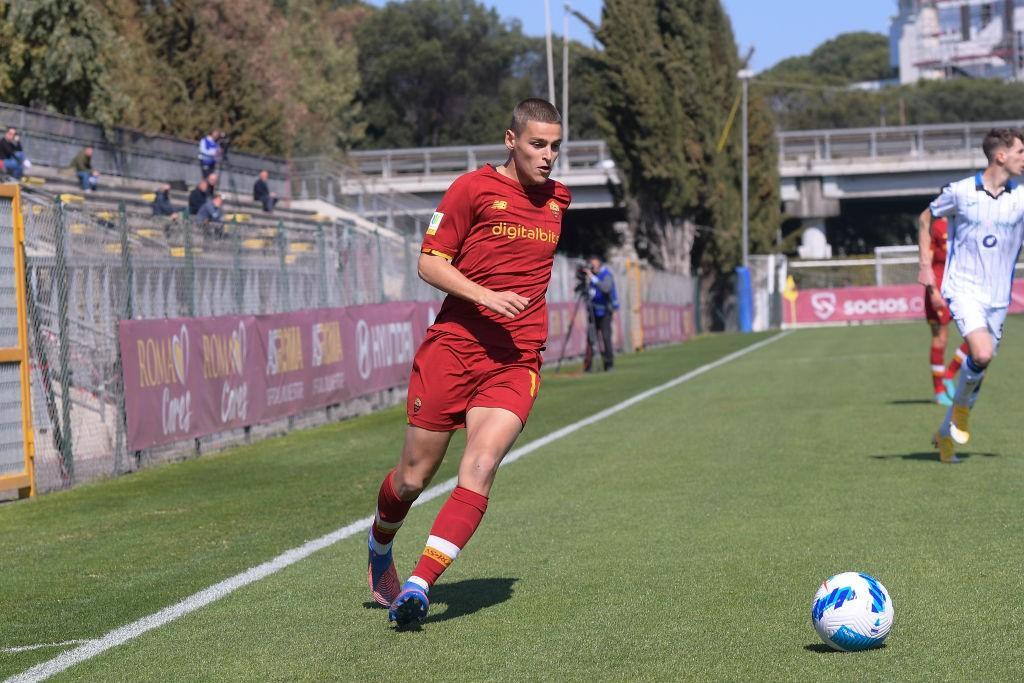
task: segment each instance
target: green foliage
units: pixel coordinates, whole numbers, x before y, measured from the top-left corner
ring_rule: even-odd
[[[761,74],[764,79],[783,81],[789,80],[810,81],[833,84],[842,84],[886,79],[894,76],[890,61],[889,41],[886,35],[866,32],[855,32],[840,35],[819,45],[810,55],[788,58]]]
[[[392,2],[368,18],[358,29],[359,67],[362,78],[361,98],[367,121],[367,145],[377,147],[433,146],[471,142],[494,142],[505,128],[514,102],[533,94],[524,70],[515,68],[525,42],[518,22],[504,23],[496,13],[471,0],[412,0],[401,4]]]
[[[940,81],[922,81],[916,84],[885,88],[878,91],[847,90],[844,86],[854,83],[895,77],[888,65],[888,40],[883,34],[853,33],[842,35],[819,46],[808,56],[789,58],[760,74],[754,82],[757,90],[769,99],[779,127],[785,130],[966,122],[992,120],[1016,120],[1024,117],[1024,84],[984,79],[956,79]]]
[[[0,48],[4,52],[3,64],[0,68],[0,100],[92,119],[107,127],[116,124],[127,103],[112,78],[112,55],[120,48],[120,42],[106,17],[85,0],[35,0],[31,2],[0,2]]]
[[[683,272],[699,266],[717,272],[730,270],[740,258],[740,126],[733,126],[724,149],[718,152],[716,146],[740,89],[736,73],[740,66],[729,21],[718,0],[607,0],[597,35],[605,50],[592,56],[594,98],[596,118],[619,168],[638,252],[662,267]],[[777,173],[772,125],[759,98],[750,102],[751,198],[751,235],[754,246],[773,235],[778,222]]]
[[[114,0],[98,3],[85,0],[43,0],[0,5],[0,46],[6,57],[0,68],[0,99],[93,119],[107,126],[124,125],[149,131],[196,138],[216,126],[231,132],[235,145],[250,151],[277,154],[334,154],[355,144],[363,134],[359,107],[354,100],[359,84],[353,27],[368,10],[355,3],[318,0],[177,0],[173,2]]]

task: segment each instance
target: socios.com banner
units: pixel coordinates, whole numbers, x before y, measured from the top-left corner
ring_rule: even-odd
[[[119,334],[123,360],[129,449],[136,450],[250,425],[342,401],[407,382],[413,355],[436,311],[436,303],[407,302],[339,308],[314,309],[293,313],[259,316],[230,316],[120,322]]]
[[[785,325],[827,324],[866,321],[890,321],[924,319],[924,288],[915,284],[878,287],[856,287],[829,289],[810,289],[796,291],[783,300]],[[1014,282],[1010,307],[1010,313],[1024,312],[1024,282]]]

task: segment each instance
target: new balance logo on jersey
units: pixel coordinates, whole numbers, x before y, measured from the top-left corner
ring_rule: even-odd
[[[508,207],[508,202],[505,200],[494,200],[491,206],[491,208],[499,210],[506,210]]]

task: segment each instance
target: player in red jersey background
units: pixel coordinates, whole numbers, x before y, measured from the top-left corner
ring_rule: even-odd
[[[926,285],[924,294],[925,314],[931,330],[930,359],[935,401],[941,405],[948,406],[952,404],[952,396],[955,391],[953,379],[968,353],[967,342],[962,343],[947,367],[944,359],[948,341],[948,330],[952,315],[941,295],[941,289],[947,254],[948,223],[945,218],[933,218],[928,226],[922,221],[919,230],[919,251],[921,272],[928,270],[931,274],[932,284]]]
[[[420,622],[427,616],[429,588],[461,552],[483,518],[495,472],[524,426],[540,387],[541,352],[546,342],[548,317],[545,297],[563,217],[572,197],[563,185],[549,178],[561,144],[561,117],[555,108],[545,100],[527,99],[515,106],[510,128],[504,134],[509,155],[504,165],[484,167],[459,177],[450,187],[426,229],[418,265],[420,278],[448,294],[414,359],[408,392],[406,440],[397,466],[384,478],[378,495],[376,515],[369,536],[368,577],[374,600],[389,607],[389,619],[402,628]],[[457,485],[435,520],[423,552],[408,581],[400,587],[392,556],[392,541],[412,504],[434,476],[443,459],[454,430],[467,428],[467,443],[459,468]]]

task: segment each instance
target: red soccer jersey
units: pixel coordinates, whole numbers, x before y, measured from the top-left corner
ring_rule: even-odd
[[[512,291],[529,299],[528,307],[511,320],[483,307],[451,295],[446,297],[433,326],[461,337],[475,339],[483,345],[524,349],[541,349],[546,342],[548,318],[545,297],[551,274],[554,253],[561,231],[562,218],[571,201],[569,189],[552,179],[538,186],[524,186],[488,165],[457,178],[447,191],[431,221],[420,251],[450,258],[454,266],[471,281],[494,291]]]
[[[930,230],[932,254],[932,266],[937,288],[941,288],[947,254],[947,245],[948,223],[946,218],[933,218]]]

